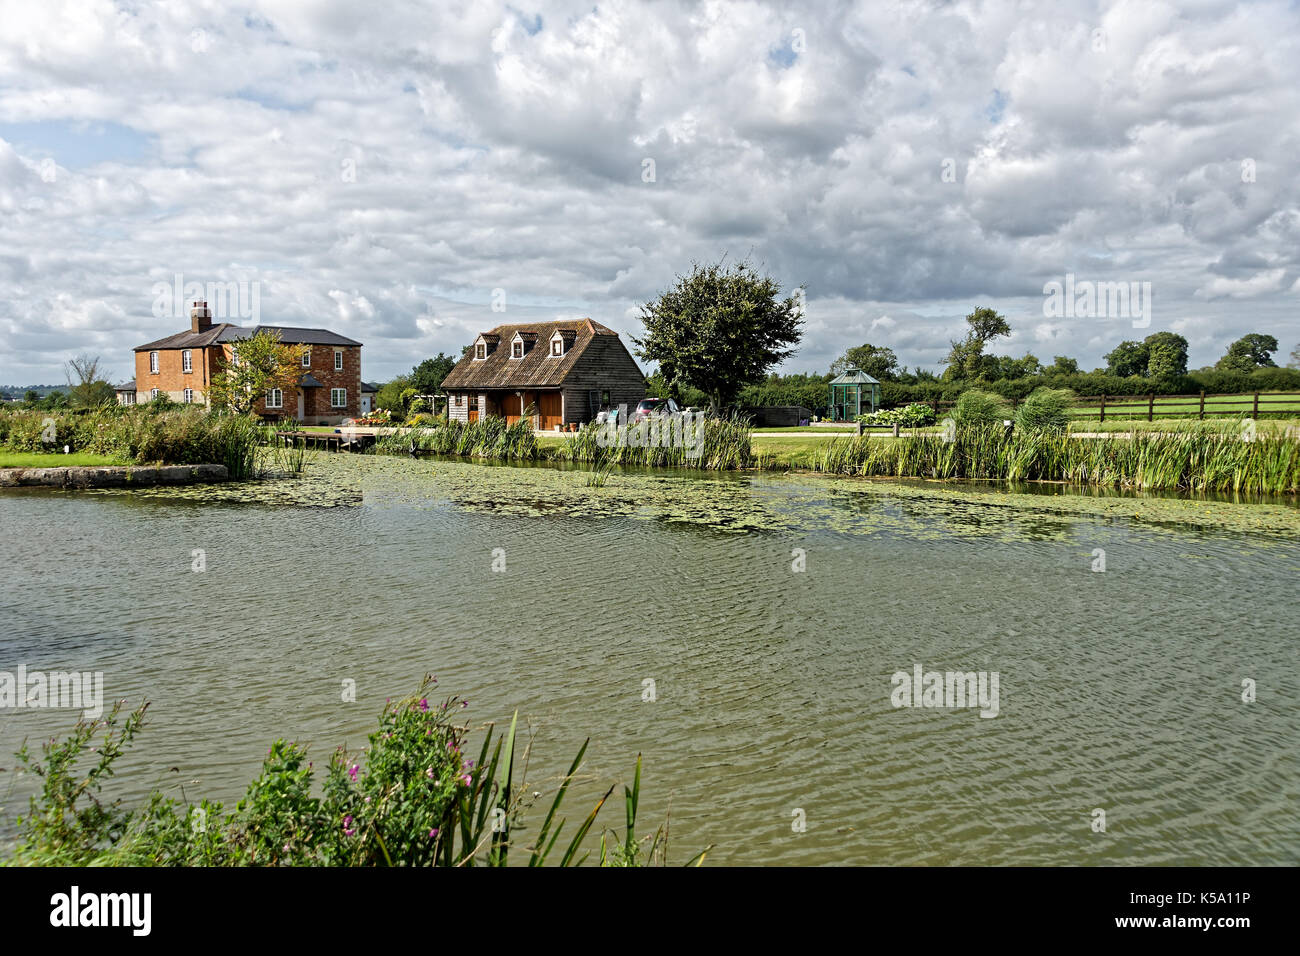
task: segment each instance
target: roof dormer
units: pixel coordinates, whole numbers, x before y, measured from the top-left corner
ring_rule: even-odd
[[[549,357],[561,357],[569,351],[576,339],[576,331],[569,329],[559,329],[554,332],[549,341]]]
[[[527,355],[536,344],[537,333],[528,331],[517,331],[511,340],[510,345],[510,359],[521,359]]]
[[[493,333],[482,333],[475,341],[473,345],[473,357],[475,361],[483,361],[494,352],[500,340],[500,336]]]

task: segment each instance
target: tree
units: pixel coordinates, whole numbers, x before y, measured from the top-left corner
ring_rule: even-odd
[[[230,358],[213,378],[210,393],[213,406],[241,414],[250,413],[261,398],[273,388],[287,390],[296,386],[302,374],[301,362],[307,346],[282,343],[278,332],[263,330],[248,338],[238,340],[232,347]]]
[[[892,349],[866,344],[850,348],[830,365],[830,372],[834,375],[840,374],[849,368],[857,368],[881,382],[894,380],[899,376],[900,372],[897,356]]]
[[[404,420],[406,415],[406,406],[402,399],[402,393],[410,389],[410,379],[406,376],[399,376],[379,388],[376,398],[376,407],[390,412]]]
[[[689,276],[678,276],[675,286],[655,300],[642,305],[642,320],[646,331],[642,338],[633,338],[637,356],[658,363],[666,379],[682,387],[695,387],[707,394],[713,412],[730,403],[744,386],[760,382],[767,370],[794,353],[804,324],[801,296],[781,297],[781,286],[770,277],[758,275],[746,261],[729,268],[720,263],[695,266]]]
[[[65,362],[65,373],[69,386],[69,400],[72,406],[81,408],[98,406],[115,400],[115,389],[102,375],[102,366],[100,357],[81,354]]]
[[[1298,344],[1291,353],[1287,368],[1300,368],[1300,344]]]
[[[40,393],[32,389],[25,391],[22,400],[25,405],[29,407],[36,407],[41,400]]]
[[[1249,372],[1261,367],[1277,367],[1270,354],[1280,349],[1277,339],[1271,335],[1256,333],[1250,333],[1232,343],[1225,354],[1215,365],[1215,369],[1223,371]]]
[[[1184,337],[1173,332],[1161,331],[1148,336],[1144,341],[1148,354],[1146,373],[1148,377],[1155,379],[1164,379],[1187,374],[1188,342]]]
[[[1107,363],[1107,372],[1115,376],[1126,377],[1141,375],[1145,375],[1148,362],[1148,348],[1144,343],[1132,341],[1123,341],[1104,357]]]
[[[1078,374],[1079,368],[1077,360],[1062,356],[1055,356],[1053,364],[1046,370],[1052,374],[1067,375],[1073,375]]]
[[[457,360],[440,352],[436,357],[426,359],[416,366],[408,377],[408,387],[416,389],[418,394],[427,395],[435,394],[446,376],[456,364]]]
[[[1010,335],[1011,330],[1006,318],[989,307],[978,307],[964,318],[970,328],[964,340],[951,340],[951,350],[944,362],[948,367],[943,376],[948,379],[962,380],[977,378],[986,371],[984,348],[993,338]]]

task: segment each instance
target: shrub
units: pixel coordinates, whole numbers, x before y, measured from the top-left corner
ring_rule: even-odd
[[[1019,428],[1040,428],[1062,429],[1068,427],[1070,419],[1070,409],[1075,399],[1075,395],[1072,390],[1040,387],[1028,396],[1016,411],[1015,420]]]
[[[949,413],[954,422],[960,426],[980,425],[1003,421],[1012,417],[1009,407],[1001,396],[976,389],[971,389],[962,393]]]
[[[931,425],[936,421],[933,407],[922,403],[913,403],[902,407],[890,409],[882,409],[870,414],[858,416],[858,420],[865,424],[884,425],[896,425],[911,427]]]
[[[520,824],[532,801],[528,780],[515,778],[516,720],[505,734],[496,735],[490,725],[476,759],[469,758],[467,728],[453,719],[469,703],[453,696],[436,705],[430,698],[436,680],[427,677],[414,696],[388,701],[363,753],[353,755],[340,748],[330,757],[319,797],[315,795],[313,766],[304,747],[281,740],[272,745],[257,776],[232,811],[213,801],[181,802],[155,790],[142,808],[133,810],[98,796],[115,763],[143,726],[147,703],[123,716],[120,702],[100,721],[80,721],[68,739],[44,742],[39,760],[22,747],[17,763],[41,777],[41,790],[31,798],[11,863],[48,865],[361,866],[506,866],[511,850],[523,851],[530,867],[548,862],[567,821],[555,817],[586,752],[585,742],[556,790],[536,836]],[[645,854],[634,833],[641,769],[638,756],[633,786],[625,789],[626,829],[601,839],[601,865],[640,865],[667,860],[665,827],[658,828]],[[561,847],[560,865],[582,863],[581,848],[613,786]]]

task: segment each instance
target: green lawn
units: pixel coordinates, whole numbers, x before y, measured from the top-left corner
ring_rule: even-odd
[[[0,451],[0,468],[32,468],[118,465],[127,463],[111,457],[80,452],[69,454],[12,452]]]

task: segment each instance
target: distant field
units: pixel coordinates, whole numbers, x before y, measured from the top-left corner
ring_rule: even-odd
[[[124,464],[119,460],[106,456],[84,453],[60,454],[0,452],[0,468],[30,468],[95,466]]]
[[[1205,400],[1205,417],[1233,417],[1254,414],[1253,396],[1207,396]],[[1155,416],[1194,417],[1200,413],[1200,398],[1193,396],[1162,396],[1156,395],[1153,412]],[[1145,419],[1148,413],[1146,396],[1107,396],[1106,422],[1113,418],[1138,417]],[[1300,415],[1300,396],[1293,393],[1278,393],[1260,392],[1260,415]],[[1087,405],[1075,408],[1073,413],[1076,417],[1097,419],[1098,415],[1098,404],[1090,398]]]

